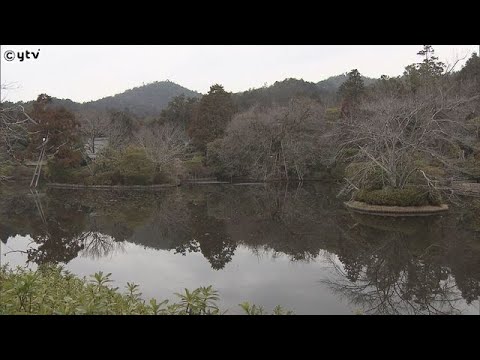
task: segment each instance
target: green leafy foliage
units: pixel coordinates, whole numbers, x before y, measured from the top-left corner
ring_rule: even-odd
[[[167,300],[159,302],[155,299],[144,301],[138,285],[133,283],[127,283],[126,292],[122,294],[117,287],[112,287],[111,273],[105,274],[101,271],[91,275],[90,279],[77,277],[60,266],[42,265],[35,271],[22,267],[14,269],[9,269],[5,266],[0,269],[0,314],[78,315],[218,315],[227,313],[220,310],[216,302],[220,300],[218,292],[211,287],[200,287],[192,291],[185,289],[184,293],[176,293],[179,302],[171,302]],[[245,303],[241,305],[247,315],[267,315],[263,308]],[[278,306],[273,310],[273,315],[288,315],[293,313]]]
[[[146,155],[145,151],[141,148],[133,146],[129,146],[121,150],[115,150],[112,148],[108,148],[98,156],[96,162],[87,167],[79,169],[66,169],[56,166],[55,163],[48,162],[48,177],[54,181],[77,184],[96,185],[150,185],[165,178],[160,174],[156,173],[154,164]]]
[[[239,305],[247,315],[266,315],[269,313],[266,313],[263,307],[255,305],[256,304],[251,304],[248,302],[244,302],[240,304]],[[285,309],[278,305],[274,309],[272,313],[274,315],[291,315],[294,313],[293,312]]]
[[[122,152],[116,168],[118,169],[123,179],[123,183],[126,185],[145,185],[150,182],[154,172],[154,165],[147,157],[143,149],[131,146]]]

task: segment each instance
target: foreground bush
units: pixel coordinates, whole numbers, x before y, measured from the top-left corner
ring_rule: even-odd
[[[6,162],[2,163],[0,158],[0,176],[8,177],[12,175],[13,171],[15,170],[14,166],[10,162]]]
[[[209,287],[201,287],[189,292],[187,288],[183,294],[176,293],[177,302],[161,301],[151,299],[148,303],[142,300],[138,285],[127,283],[127,293],[122,293],[108,284],[112,282],[109,274],[105,275],[101,272],[92,275],[90,280],[79,278],[60,267],[52,266],[42,266],[36,271],[19,267],[14,270],[4,267],[0,269],[0,314],[42,314],[79,315],[83,314],[94,315],[214,315],[227,313],[220,310],[216,303],[219,299],[218,292]],[[266,314],[263,308],[247,303],[243,303],[239,305],[248,315],[261,315]],[[278,306],[273,311],[274,315],[292,314]]]
[[[155,165],[147,156],[144,150],[138,147],[130,146],[120,150],[115,150],[111,148],[106,148],[98,156],[96,161],[84,163],[84,166],[75,168],[67,168],[58,166],[53,162],[49,160],[46,170],[46,176],[48,181],[52,182],[87,185],[151,185],[161,183],[171,183],[175,182],[168,175],[167,170],[161,173],[156,170]]]
[[[354,196],[354,200],[364,202],[372,205],[395,206],[421,206],[432,205],[436,206],[441,204],[441,200],[440,196],[424,189],[410,188],[399,189],[387,188],[388,189],[374,190],[359,190]]]

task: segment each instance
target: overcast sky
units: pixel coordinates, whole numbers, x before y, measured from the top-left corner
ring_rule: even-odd
[[[241,45],[172,45],[166,46],[158,45],[81,45],[56,46],[32,45],[1,45],[1,83],[13,84],[15,88],[1,95],[11,101],[35,99],[41,92],[59,98],[66,98],[79,102],[94,100],[122,92],[130,88],[156,81],[170,80],[190,89],[205,93],[213,83],[220,83],[229,91],[236,92],[271,84],[290,77],[316,82],[356,68],[365,76],[378,77],[383,74],[394,76],[400,75],[406,65],[420,60],[416,54],[422,45]],[[437,55],[444,62],[451,63],[456,58],[469,57],[473,51],[478,52],[478,45],[433,45]],[[38,57],[19,61],[18,52],[36,52],[40,50]],[[16,58],[12,61],[5,60],[7,51],[13,51]]]

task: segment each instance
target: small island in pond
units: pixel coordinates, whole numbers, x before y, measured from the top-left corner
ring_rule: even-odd
[[[347,208],[357,212],[375,215],[390,216],[423,216],[434,215],[448,211],[448,205],[443,203],[441,194],[433,189],[410,187],[402,189],[387,188],[367,191],[363,190],[358,191],[354,194],[353,199],[345,203]]]

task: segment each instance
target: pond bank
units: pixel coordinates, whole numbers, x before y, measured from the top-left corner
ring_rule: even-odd
[[[81,189],[104,190],[153,190],[157,189],[177,187],[177,185],[173,184],[144,185],[89,185],[67,184],[51,183],[47,183],[46,186],[50,188],[69,189]]]
[[[363,202],[357,201],[350,201],[344,203],[346,207],[352,210],[357,212],[370,214],[374,215],[393,216],[425,216],[434,215],[448,211],[449,208],[448,205],[444,204],[437,206],[433,206],[429,205],[425,206],[408,206],[404,207],[400,206],[391,206],[371,205]]]
[[[310,182],[316,182],[329,183],[328,181],[311,179],[302,181],[290,181],[272,180],[268,181],[248,180],[240,180],[231,182],[211,179],[199,179],[195,180],[189,180],[176,184],[167,184],[145,185],[91,185],[77,184],[55,183],[45,183],[46,187],[50,188],[67,189],[81,189],[104,190],[154,190],[158,189],[176,187],[184,185],[201,185],[222,184],[239,185],[237,186],[248,185],[263,185],[275,183],[289,183],[296,184]]]

